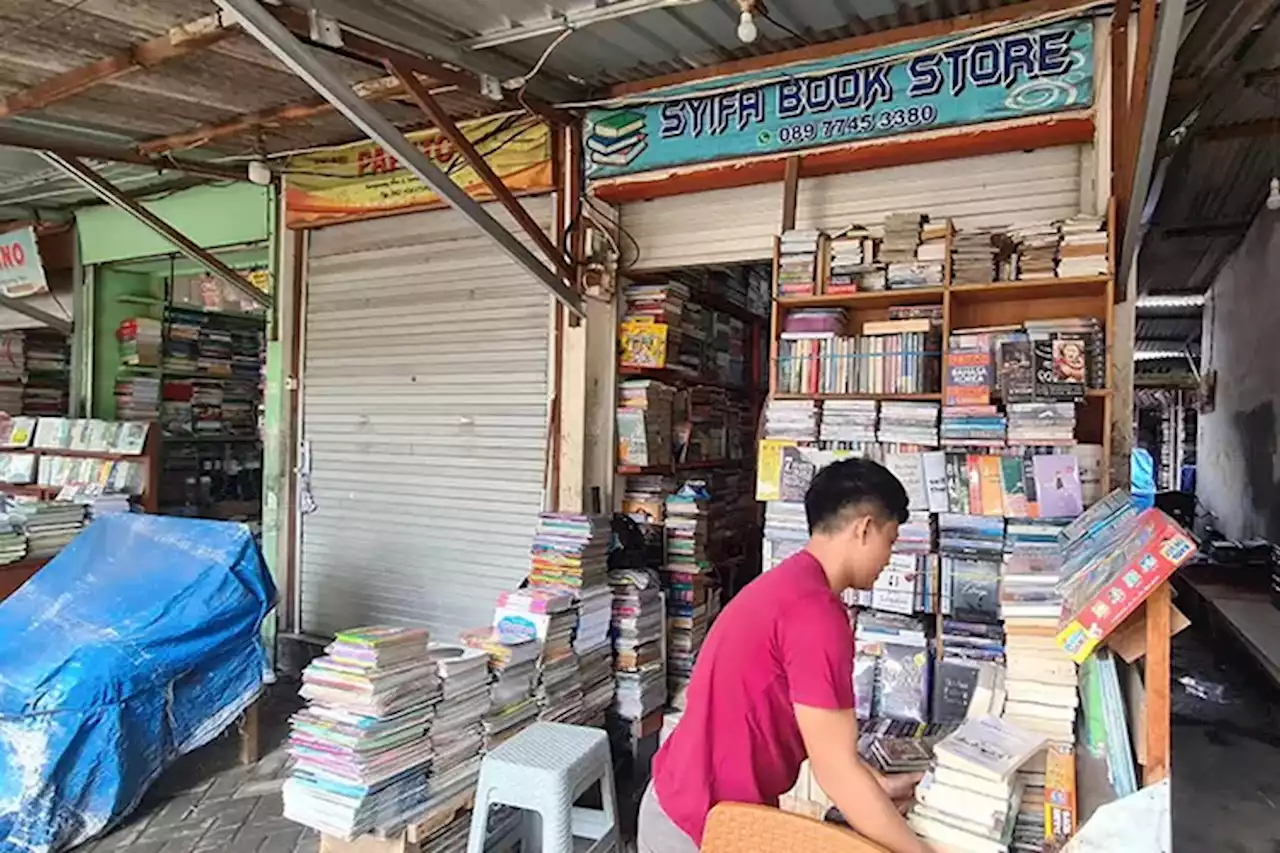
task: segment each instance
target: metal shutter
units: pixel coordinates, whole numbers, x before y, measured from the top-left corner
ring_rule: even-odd
[[[1081,208],[1082,162],[1090,147],[1074,145],[856,172],[801,180],[797,208],[797,226],[839,230],[852,223],[875,224],[891,212],[913,210],[954,218],[958,224],[1013,224],[1046,221],[1077,213]],[[706,263],[727,263],[769,259],[781,219],[781,184],[773,183],[670,197],[622,205],[621,223],[641,247],[637,269],[660,269]]]
[[[542,503],[548,408],[549,295],[455,211],[435,211],[317,229],[311,236],[306,289],[302,389],[302,437],[309,444],[311,487],[317,510],[302,517],[299,579],[301,629],[324,636],[346,627],[377,622],[427,626],[439,639],[454,638],[459,630],[489,623],[496,594],[517,585],[528,571],[530,541]],[[553,207],[549,196],[524,202],[536,220],[550,231]],[[506,212],[491,204],[488,212],[519,234]]]

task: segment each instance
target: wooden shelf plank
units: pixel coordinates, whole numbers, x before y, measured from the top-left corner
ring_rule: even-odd
[[[940,287],[876,291],[866,291],[844,294],[821,294],[810,296],[783,297],[776,300],[777,306],[781,309],[825,307],[878,308],[901,305],[905,306],[942,304],[945,289]]]
[[[731,392],[748,393],[748,389],[740,385],[731,384],[712,379],[687,375],[669,368],[654,368],[618,366],[618,375],[623,378],[645,378],[681,386],[690,386],[699,385],[718,388]]]
[[[909,393],[894,394],[890,393],[820,393],[774,393],[771,398],[775,400],[861,400],[916,401],[941,401],[942,397],[941,392]]]
[[[1105,295],[1110,278],[1106,276],[1052,278],[956,285],[951,286],[949,291],[953,300],[970,302],[979,301],[1016,301],[1020,299],[1034,299]]]

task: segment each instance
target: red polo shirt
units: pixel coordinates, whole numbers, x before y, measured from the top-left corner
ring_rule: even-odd
[[[707,815],[714,804],[723,801],[777,805],[779,797],[793,787],[806,754],[792,703],[827,709],[853,709],[853,637],[845,607],[829,586],[818,560],[804,550],[752,581],[727,605],[714,624],[694,666],[682,720],[653,760],[654,789],[663,811],[699,845]]]

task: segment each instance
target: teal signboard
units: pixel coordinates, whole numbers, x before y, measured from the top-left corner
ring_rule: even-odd
[[[881,49],[648,92],[613,107],[589,111],[584,129],[587,176],[596,179],[723,159],[782,153],[823,146],[1088,107],[1093,101],[1093,29],[1091,20],[1074,20],[998,35],[964,34],[900,44]]]

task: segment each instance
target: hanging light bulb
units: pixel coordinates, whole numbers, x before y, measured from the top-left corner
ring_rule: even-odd
[[[1274,211],[1280,210],[1280,177],[1273,177],[1270,182],[1270,187],[1268,196],[1266,200],[1266,205],[1269,210]]]
[[[758,36],[758,28],[755,22],[752,11],[748,8],[744,8],[741,13],[737,30],[737,37],[744,43],[751,43],[755,41]]]

